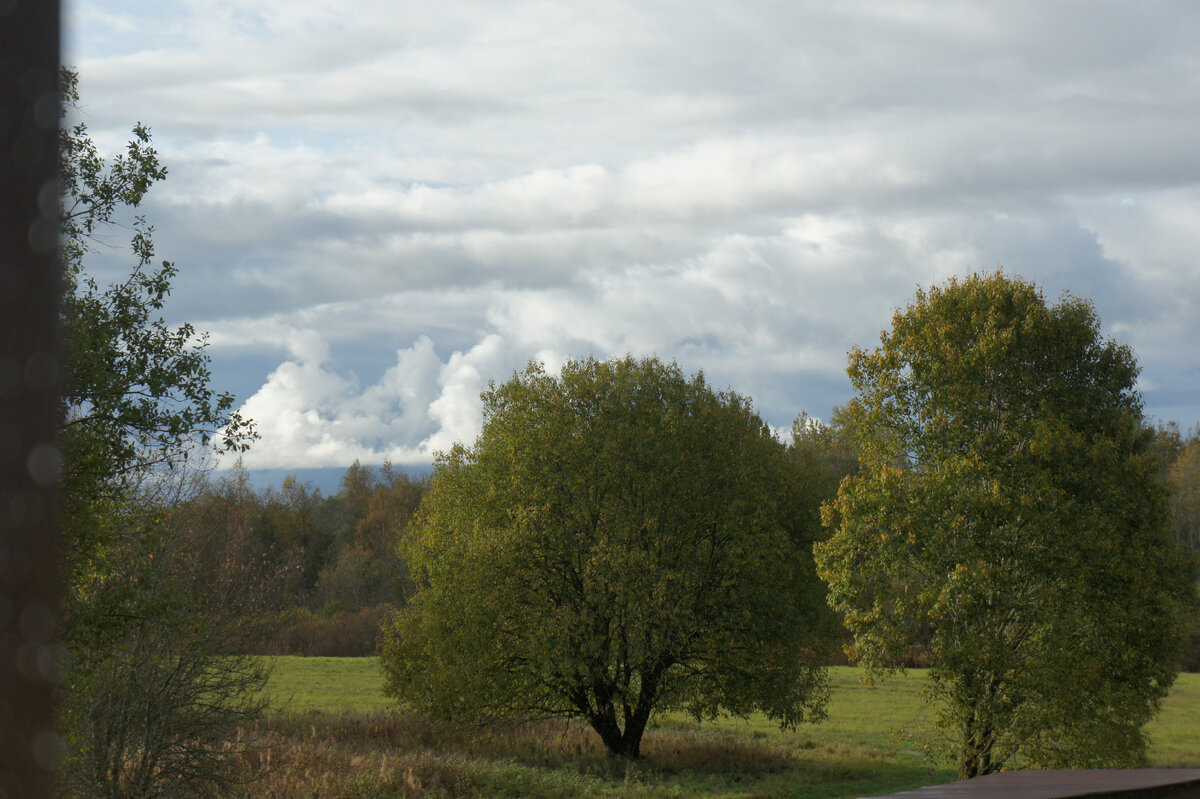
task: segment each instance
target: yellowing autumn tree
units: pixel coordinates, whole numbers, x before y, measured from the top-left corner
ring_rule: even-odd
[[[1092,304],[1069,296],[1050,306],[1033,284],[998,272],[919,291],[910,306],[896,314],[878,349],[851,351],[848,371],[857,394],[847,409],[860,449],[862,472],[844,481],[824,516],[834,535],[816,547],[820,572],[830,585],[830,600],[854,635],[852,654],[874,670],[894,668],[916,642],[930,647],[932,693],[945,735],[953,742],[963,778],[1014,767],[1134,766],[1145,760],[1144,726],[1173,682],[1187,613],[1196,600],[1186,561],[1172,537],[1166,497],[1136,385],[1138,368],[1130,348],[1103,338]]]

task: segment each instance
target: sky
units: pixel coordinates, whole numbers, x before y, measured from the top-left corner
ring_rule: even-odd
[[[540,2],[365,0],[65,0],[64,60],[78,68],[82,118],[104,152],[119,151],[137,120],[149,125],[168,175],[139,209],[154,226],[158,254],[179,266],[166,318],[207,332],[215,388],[233,392],[262,437],[243,459],[250,469],[344,467],[352,462],[426,464],[456,441],[472,444],[481,426],[480,392],[537,359],[553,370],[570,358],[656,355],[752,399],[764,420],[785,434],[800,412],[823,419],[851,397],[845,355],[854,345],[870,348],[919,288],[999,268],[1040,285],[1050,302],[1066,293],[1093,301],[1105,335],[1132,347],[1142,367],[1139,386],[1148,416],[1189,428],[1200,422],[1200,10],[1194,2],[803,0]],[[91,267],[102,277],[117,276],[132,263],[117,241]]]

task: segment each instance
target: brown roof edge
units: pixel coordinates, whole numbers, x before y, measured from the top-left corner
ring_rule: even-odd
[[[1001,772],[969,780],[930,786],[888,795],[888,799],[1081,799],[1085,797],[1102,797],[1106,799],[1200,799],[1200,768],[1161,768],[1125,770],[1108,769]],[[881,796],[866,799],[885,799]]]

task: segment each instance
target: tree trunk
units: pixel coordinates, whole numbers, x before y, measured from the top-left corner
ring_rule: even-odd
[[[960,779],[970,779],[999,771],[1002,764],[993,761],[994,736],[989,725],[978,725],[972,712],[972,719],[966,728],[958,768]]]
[[[641,758],[640,745],[657,697],[659,682],[670,661],[663,657],[657,664],[641,677],[641,684],[636,706],[631,708],[621,701],[623,728],[619,722],[616,704],[612,700],[615,691],[608,686],[603,686],[604,690],[595,689],[598,702],[591,703],[582,691],[572,699],[593,728],[600,736],[611,756],[636,760]]]
[[[607,712],[596,714],[587,714],[587,721],[599,735],[610,754],[618,754],[622,747],[622,733],[616,721],[615,714],[611,709]]]
[[[645,729],[645,722],[639,725],[627,723],[623,731],[618,723],[615,711],[603,714],[589,715],[588,722],[599,735],[612,757],[622,757],[630,759],[640,759],[640,742]]]
[[[641,759],[640,746],[649,718],[653,700],[643,696],[635,709],[624,708],[624,730],[618,722],[616,710],[611,706],[601,713],[588,714],[587,718],[590,724],[599,735],[612,756],[633,759]]]

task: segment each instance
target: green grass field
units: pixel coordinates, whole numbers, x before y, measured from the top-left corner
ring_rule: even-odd
[[[632,766],[609,760],[592,732],[580,724],[553,722],[501,728],[466,729],[434,724],[396,712],[381,692],[382,678],[375,658],[314,658],[276,657],[269,691],[278,708],[262,728],[267,744],[252,770],[260,777],[255,796],[314,795],[332,797],[484,796],[539,797],[851,797],[886,793],[954,779],[951,764],[928,760],[920,744],[931,737],[932,716],[920,694],[925,675],[917,669],[875,685],[863,685],[855,668],[831,669],[832,693],[827,721],[786,733],[762,718],[724,719],[699,725],[680,715],[661,718],[644,741],[645,760]],[[1200,675],[1182,675],[1150,729],[1152,765],[1200,767]]]

